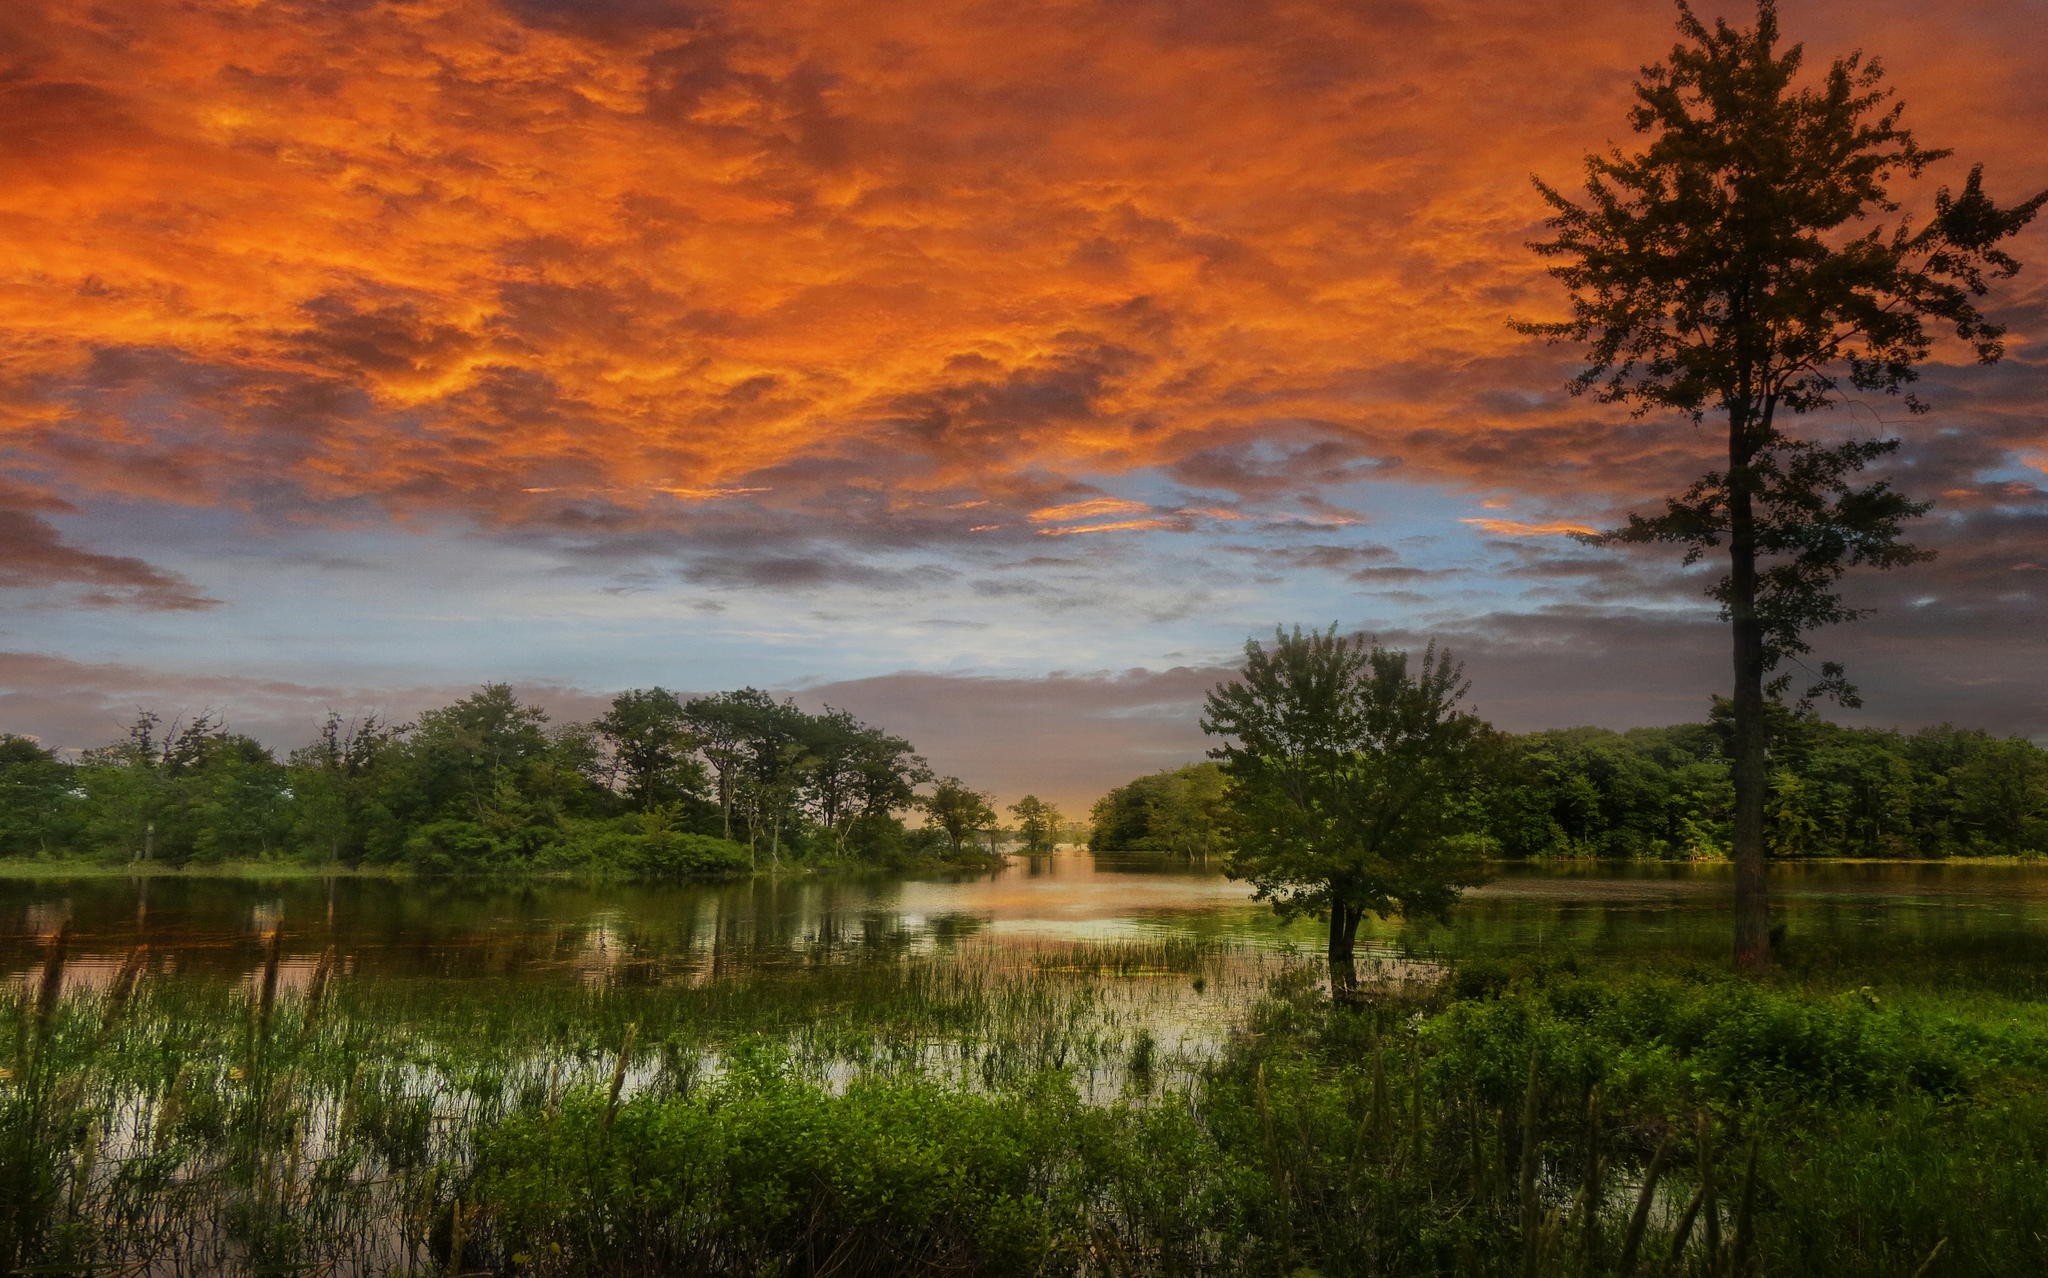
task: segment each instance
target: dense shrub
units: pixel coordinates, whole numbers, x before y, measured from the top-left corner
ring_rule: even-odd
[[[629,816],[600,820],[572,820],[567,822],[540,859],[545,868],[650,877],[717,877],[747,872],[754,867],[746,845],[717,837],[676,830],[642,816]]]
[[[974,1096],[923,1085],[869,1084],[837,1097],[806,1087],[757,1079],[710,1097],[633,1101],[611,1114],[602,1099],[584,1100],[553,1116],[519,1115],[487,1133],[472,1193],[490,1207],[505,1250],[532,1256],[545,1239],[573,1239],[579,1254],[636,1272],[770,1272],[815,1270],[832,1257],[836,1272],[895,1273],[915,1271],[1026,1273],[1039,1269],[1080,1215],[1077,1185],[1064,1175],[1078,1127],[1104,1118],[1084,1111],[1070,1089],[1045,1086],[1024,1099]]]

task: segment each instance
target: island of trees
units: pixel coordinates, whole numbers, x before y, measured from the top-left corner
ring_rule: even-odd
[[[293,860],[350,867],[397,867],[428,873],[483,871],[590,871],[646,876],[718,875],[826,862],[886,865],[986,858],[1003,837],[990,796],[951,776],[939,777],[908,741],[836,709],[814,714],[753,688],[688,698],[658,687],[625,691],[593,722],[557,724],[502,683],[401,724],[329,715],[314,741],[283,758],[208,712],[174,722],[144,711],[121,739],[69,760],[25,737],[0,734],[0,856],[202,867],[232,862]],[[1035,813],[1027,834],[1043,839],[1044,813]]]

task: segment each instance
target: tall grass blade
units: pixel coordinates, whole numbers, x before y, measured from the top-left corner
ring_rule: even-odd
[[[1674,1145],[1675,1134],[1667,1131],[1660,1142],[1644,1172],[1644,1178],[1630,1220],[1616,1271],[1625,1277],[1635,1272],[1637,1257],[1654,1201],[1657,1184]]]

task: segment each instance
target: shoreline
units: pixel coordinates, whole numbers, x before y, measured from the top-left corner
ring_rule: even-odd
[[[200,866],[175,866],[142,861],[111,865],[99,862],[16,858],[0,859],[0,880],[24,881],[70,879],[312,880],[353,879],[399,882],[540,882],[703,886],[845,874],[923,874],[952,871],[986,872],[1008,864],[1007,855],[958,861],[935,860],[885,866],[843,862],[761,869],[729,875],[650,877],[566,869],[499,869],[427,874],[406,866],[348,866],[335,863],[261,862],[225,862]]]
[[[399,882],[534,882],[660,885],[712,885],[835,875],[919,875],[952,872],[986,872],[1003,868],[1015,859],[1042,859],[1007,853],[958,861],[936,859],[893,865],[835,862],[703,877],[648,877],[569,869],[499,869],[427,874],[403,865],[349,866],[333,863],[236,861],[199,866],[138,862],[111,864],[86,860],[0,858],[0,882],[70,879],[315,880],[354,879]],[[1776,870],[1808,866],[1935,866],[1958,865],[2013,868],[2048,865],[2048,856],[2003,853],[1974,856],[1889,858],[1845,856],[1788,858],[1767,863]],[[1495,874],[1521,867],[1599,870],[1658,867],[1699,869],[1733,865],[1728,860],[1657,860],[1565,857],[1483,862]],[[1156,856],[1162,862],[1187,860],[1162,854],[1113,852],[1106,855]]]

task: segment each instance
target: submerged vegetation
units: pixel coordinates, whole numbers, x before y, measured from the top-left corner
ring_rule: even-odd
[[[0,1267],[74,1272],[751,1273],[1740,1273],[2003,1274],[2037,1271],[2048,1259],[2048,1019],[2037,1001],[1916,984],[1910,967],[1849,989],[1788,978],[1761,986],[1689,966],[1603,970],[1542,961],[1469,960],[1441,978],[1332,1001],[1310,964],[1187,941],[869,957],[657,987],[495,986],[349,975],[335,953],[291,956],[271,933],[242,986],[174,974],[141,951],[113,971],[68,967],[62,932],[9,998],[13,1052],[0,1097]]]
[[[402,868],[423,873],[569,871],[656,877],[715,876],[823,862],[889,865],[984,856],[996,837],[989,797],[949,777],[930,795],[919,790],[936,778],[909,742],[834,709],[814,715],[751,688],[685,700],[662,688],[629,690],[592,723],[557,725],[500,683],[399,725],[329,716],[316,741],[279,761],[268,748],[209,714],[171,723],[145,711],[122,739],[69,762],[25,738],[0,735],[0,857],[81,859],[108,864],[201,867],[249,861]],[[922,811],[930,818],[925,828],[908,827],[900,814]]]

